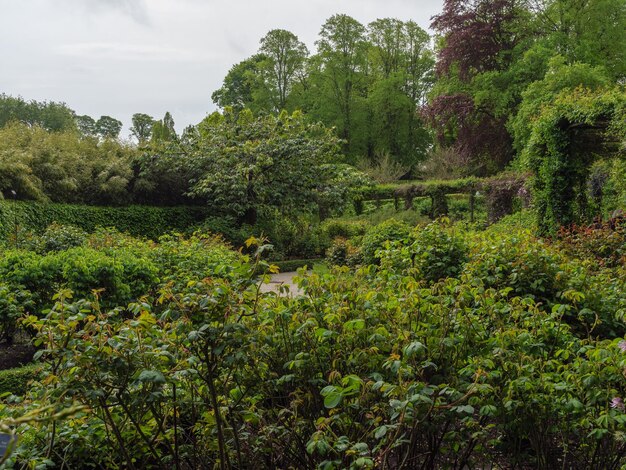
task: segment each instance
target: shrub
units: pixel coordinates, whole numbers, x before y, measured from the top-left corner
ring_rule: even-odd
[[[370,225],[367,220],[353,220],[329,219],[322,223],[322,231],[329,240],[333,240],[338,237],[342,237],[347,239],[364,235]]]
[[[463,239],[449,224],[446,220],[442,219],[421,229],[416,229],[413,233],[413,241],[407,248],[407,253],[413,261],[421,277],[430,282],[435,282],[445,278],[458,276],[463,268],[468,258],[468,248]]]
[[[362,255],[360,249],[349,240],[341,237],[336,237],[333,242],[326,252],[326,259],[331,265],[344,266],[350,266],[354,267],[362,263]]]
[[[13,338],[18,325],[17,322],[29,308],[31,304],[31,296],[29,292],[17,286],[13,287],[3,282],[0,282],[0,342],[5,341],[10,344],[13,342]]]
[[[55,222],[62,225],[72,225],[90,233],[94,231],[99,227],[114,227],[120,231],[128,233],[132,235],[154,239],[170,231],[182,231],[201,222],[211,214],[207,208],[192,206],[160,207],[138,205],[121,207],[94,206],[50,203],[48,204],[32,202],[16,202],[0,201],[0,238],[6,238],[15,231],[16,224],[23,229],[39,233],[44,232],[46,228]]]
[[[37,364],[30,364],[21,367],[3,370],[0,370],[0,397],[4,394],[9,394],[21,396],[27,393],[28,389],[28,384],[31,380],[35,379],[41,370],[41,366]]]
[[[604,223],[600,222],[589,226],[580,226],[562,227],[557,234],[561,244],[570,255],[577,258],[592,260],[598,263],[598,266],[616,266],[622,263],[626,252],[626,219],[622,218],[618,218]]]
[[[523,297],[528,296],[539,302],[550,302],[554,300],[563,284],[559,282],[559,275],[563,261],[562,254],[542,240],[534,237],[528,231],[518,234],[513,234],[507,238],[501,238],[488,233],[483,240],[474,245],[470,261],[465,270],[467,275],[482,282],[485,286],[499,289],[510,288],[512,295]]]
[[[54,223],[47,227],[45,231],[40,238],[40,250],[46,253],[53,251],[60,251],[75,247],[81,246],[85,241],[87,237],[87,233],[81,229],[70,225],[63,225],[56,223]]]
[[[370,228],[363,237],[361,248],[364,263],[369,264],[380,264],[380,258],[377,254],[377,251],[385,247],[386,242],[393,241],[398,241],[405,240],[408,236],[410,232],[410,227],[403,222],[398,221],[394,219],[390,219]]]

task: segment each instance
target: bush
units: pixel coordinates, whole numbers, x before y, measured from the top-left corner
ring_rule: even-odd
[[[94,231],[99,227],[112,227],[135,236],[146,237],[152,239],[156,239],[160,236],[171,231],[183,231],[189,227],[196,225],[211,215],[207,208],[192,206],[160,207],[138,205],[121,207],[114,207],[28,202],[18,202],[0,201],[0,238],[6,238],[15,232],[16,224],[23,229],[37,233],[43,233],[47,227],[56,222],[62,225],[72,225],[90,233]]]
[[[572,226],[568,228],[564,227],[560,229],[557,235],[561,244],[570,256],[594,261],[600,266],[617,266],[623,263],[626,252],[626,218],[621,217],[604,223],[600,222],[589,226]]]
[[[13,343],[13,338],[18,326],[17,322],[31,306],[31,296],[29,292],[17,286],[13,287],[3,282],[0,282],[0,343],[5,341],[9,344]]]
[[[420,277],[430,282],[434,282],[451,277],[458,277],[468,259],[468,248],[463,239],[444,219],[421,228],[416,229],[411,238],[415,240],[407,247],[407,253],[413,261],[419,273]]]
[[[485,238],[474,245],[472,250],[471,261],[466,267],[465,271],[468,276],[481,281],[487,287],[499,289],[509,288],[512,295],[523,297],[530,297],[538,302],[549,303],[555,300],[558,293],[563,285],[560,281],[561,266],[564,261],[562,254],[542,240],[534,237],[528,231],[517,234],[513,234],[506,238],[495,236],[490,233],[486,234]]]
[[[31,364],[13,369],[0,370],[0,397],[4,394],[10,394],[18,396],[26,395],[28,389],[29,382],[37,377],[41,369],[41,366],[36,364]]]
[[[334,240],[338,237],[346,238],[347,239],[364,235],[370,225],[367,220],[354,220],[332,219],[328,219],[322,223],[322,231],[329,240]]]
[[[70,225],[63,225],[56,223],[54,223],[47,227],[45,231],[40,238],[40,250],[45,253],[53,251],[60,251],[75,247],[81,246],[85,241],[87,237],[87,233],[81,229]]]
[[[342,266],[349,266],[353,267],[362,263],[362,254],[360,249],[349,240],[341,237],[336,237],[333,242],[326,252],[326,259],[331,265]]]
[[[386,242],[393,241],[401,241],[406,239],[410,232],[410,228],[406,223],[398,221],[394,219],[389,220],[370,228],[364,236],[362,241],[361,250],[363,257],[363,262],[367,264],[380,264],[380,258],[377,254],[377,251],[385,247]]]

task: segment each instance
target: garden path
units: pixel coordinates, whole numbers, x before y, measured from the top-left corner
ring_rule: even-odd
[[[273,274],[271,277],[270,282],[261,285],[261,292],[275,292],[280,294],[280,288],[283,284],[288,287],[290,292],[285,295],[292,296],[296,296],[301,294],[304,292],[294,283],[293,278],[298,274],[295,272],[284,272],[286,273]]]

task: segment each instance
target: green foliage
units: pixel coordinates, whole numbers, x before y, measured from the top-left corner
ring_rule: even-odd
[[[41,370],[41,366],[36,364],[30,364],[17,368],[4,370],[0,370],[0,397],[9,394],[19,396],[25,395],[29,391],[28,383],[37,378]]]
[[[32,305],[31,300],[31,295],[29,291],[25,290],[18,285],[12,285],[3,281],[0,285],[0,342],[5,341],[9,344],[13,343],[14,336],[18,328],[18,321],[29,309]]]
[[[231,107],[238,113],[246,107],[256,115],[301,109],[315,121],[319,121],[329,128],[336,128],[340,138],[344,139],[343,150],[351,163],[363,157],[375,166],[380,160],[379,155],[388,154],[391,161],[405,168],[404,174],[419,160],[423,158],[430,142],[430,137],[417,113],[433,80],[434,57],[430,47],[428,34],[413,21],[404,22],[390,18],[377,20],[366,27],[347,15],[338,14],[329,18],[321,28],[316,53],[310,57],[307,49],[292,32],[278,29],[271,30],[261,39],[259,51],[254,55],[233,66],[224,79],[222,87],[213,93],[212,100],[224,109]]]
[[[301,272],[299,282],[307,297],[292,298],[260,293],[255,273],[274,270],[261,261],[269,247],[249,239],[248,248],[257,250],[249,266],[213,236],[167,237],[155,245],[101,230],[86,242],[114,260],[143,256],[158,266],[160,281],[138,302],[104,311],[99,302],[70,299],[62,292],[43,320],[31,316],[25,324],[37,332],[44,372],[24,400],[0,408],[5,423],[15,423],[22,438],[10,465],[42,461],[50,454],[57,465],[103,463],[112,466],[134,465],[151,468],[170,461],[193,467],[197,464],[274,467],[288,468],[307,458],[313,466],[331,465],[344,468],[411,459],[437,467],[465,465],[461,459],[481,464],[498,459],[550,469],[558,457],[571,467],[603,467],[624,449],[618,433],[625,419],[620,400],[626,393],[622,373],[626,360],[620,338],[624,333],[623,266],[604,266],[571,259],[558,247],[536,238],[521,226],[527,215],[508,216],[484,232],[462,232],[440,221],[413,232],[406,244],[384,251],[381,267]],[[6,265],[44,272],[54,261],[36,263],[38,254],[5,253]],[[89,266],[101,264],[87,248],[74,248],[45,257],[89,260]],[[350,243],[337,239],[336,255],[345,257]],[[48,404],[75,411],[60,419]],[[68,446],[71,435],[71,453],[55,452]],[[88,281],[91,269],[80,274]]]
[[[148,206],[106,207],[64,204],[49,204],[29,202],[16,202],[0,201],[0,238],[13,237],[17,228],[42,233],[51,225],[55,223],[77,227],[87,232],[92,232],[98,227],[114,227],[120,231],[126,232],[132,235],[156,239],[163,234],[173,230],[182,231],[200,223],[212,213],[207,208],[195,206],[161,207]],[[14,240],[18,245],[22,240]]]
[[[626,130],[623,124],[626,120],[626,95],[622,89],[618,87],[613,89],[595,92],[579,89],[574,92],[563,92],[557,96],[551,106],[544,107],[540,115],[534,123],[530,139],[524,151],[524,156],[528,166],[534,173],[533,191],[538,215],[538,225],[542,233],[555,233],[559,227],[583,221],[588,218],[587,185],[589,170],[595,158],[594,153],[580,144],[580,134],[585,130],[599,125],[609,131],[621,142],[626,134]]]
[[[80,202],[96,204],[124,204],[133,201],[131,183],[134,175],[132,164],[136,151],[131,146],[109,139],[101,142],[94,138],[82,138],[74,131],[56,132],[49,132],[39,127],[29,127],[23,124],[14,124],[0,129],[0,190],[6,198],[49,200],[57,202]]]
[[[215,114],[205,119],[199,127],[202,138],[193,147],[186,149],[184,155],[176,155],[176,159],[188,166],[195,182],[191,190],[191,194],[205,199],[222,212],[239,218],[241,222],[254,225],[260,213],[278,210],[286,214],[310,211],[314,208],[317,196],[329,178],[322,165],[337,161],[338,141],[329,130],[319,125],[310,124],[301,113],[273,115],[254,118],[249,111],[242,111],[238,116],[227,110],[224,115]]]
[[[64,131],[70,131],[75,129],[74,116],[74,112],[63,103],[48,101],[39,102],[34,100],[26,101],[20,97],[15,98],[2,93],[0,96],[0,128],[1,128],[13,122],[19,122],[32,127],[36,126],[46,130],[55,132]]]
[[[363,237],[361,248],[364,263],[369,264],[380,264],[380,258],[376,252],[386,247],[387,242],[404,241],[408,236],[410,232],[410,227],[403,222],[394,219],[390,219],[370,228]]]
[[[331,240],[333,240],[338,237],[346,238],[351,238],[361,236],[365,234],[369,226],[366,220],[359,220],[328,219],[322,223],[322,229],[325,235]]]
[[[458,233],[439,222],[414,233],[417,262],[430,267],[429,259],[447,259],[448,270],[458,261],[445,242],[465,253],[464,244],[470,245],[467,267],[446,278],[433,274],[429,282],[416,271],[412,277],[385,266],[300,272],[298,281],[306,296],[292,297],[260,293],[255,274],[271,268],[260,260],[268,247],[249,240],[256,253],[250,264],[218,258],[211,277],[185,261],[204,246],[220,245],[215,239],[167,239],[162,245],[180,253],[169,260],[172,268],[185,264],[176,287],[167,282],[156,296],[106,312],[95,302],[70,300],[62,293],[44,319],[28,318],[26,323],[37,331],[42,371],[21,400],[0,406],[3,423],[14,426],[21,437],[8,465],[43,464],[47,459],[55,465],[154,468],[170,465],[183,467],[298,468],[304,460],[312,468],[392,467],[401,462],[432,468],[482,466],[497,460],[503,464],[548,469],[558,464],[571,468],[608,468],[625,464],[623,441],[626,345],[621,333],[569,326],[577,316],[582,320],[602,303],[591,299],[597,289],[613,311],[626,311],[617,301],[624,286],[623,266],[590,271],[588,266],[567,259],[559,249],[531,236],[509,216],[485,232]],[[602,289],[612,276],[612,286]]]
[[[43,252],[58,251],[66,250],[70,248],[79,246],[83,244],[87,238],[87,234],[85,231],[70,225],[63,225],[56,223],[54,223],[47,227],[45,231],[40,238],[40,248]]]
[[[443,279],[459,276],[468,258],[468,248],[463,238],[454,228],[449,226],[449,221],[442,219],[423,228],[416,228],[411,237],[411,241],[402,252],[405,259],[411,260],[412,265],[417,271],[417,277],[433,283]]]
[[[330,265],[341,266],[347,266],[354,267],[362,264],[363,260],[361,249],[350,240],[342,237],[336,237],[326,252],[326,260]]]
[[[591,90],[597,90],[608,86],[610,82],[604,69],[600,67],[594,67],[584,63],[567,64],[562,56],[555,56],[550,60],[547,71],[543,79],[530,84],[522,94],[522,100],[516,115],[511,118],[510,124],[516,150],[521,154],[528,143],[534,123],[541,113],[544,106],[549,106],[558,94],[573,93],[577,88],[581,87]]]

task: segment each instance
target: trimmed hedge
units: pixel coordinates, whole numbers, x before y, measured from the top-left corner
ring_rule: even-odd
[[[20,396],[25,394],[28,389],[28,382],[35,378],[36,378],[41,366],[34,364],[31,364],[21,367],[3,370],[0,371],[0,396],[5,393],[9,393]]]
[[[302,259],[300,260],[294,260],[278,261],[270,263],[274,264],[279,267],[281,273],[289,272],[293,272],[302,267],[307,266],[313,269],[313,265],[320,263],[324,259]]]
[[[0,201],[0,238],[5,238],[11,234],[17,224],[23,229],[41,233],[54,222],[65,225],[73,225],[91,233],[98,227],[112,227],[135,236],[139,236],[155,239],[165,233],[172,231],[183,231],[194,225],[201,223],[212,214],[206,207],[192,206],[160,207],[135,205],[120,207],[94,206],[51,203]]]

